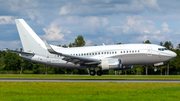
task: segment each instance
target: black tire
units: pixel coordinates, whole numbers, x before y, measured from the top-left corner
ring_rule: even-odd
[[[98,76],[101,76],[102,75],[102,71],[100,70],[98,70],[97,73]]]
[[[91,70],[90,73],[91,76],[93,76],[97,73],[93,70]]]

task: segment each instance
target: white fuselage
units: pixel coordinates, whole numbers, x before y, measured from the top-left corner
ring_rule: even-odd
[[[64,48],[56,46],[51,45],[53,49],[57,51],[57,52],[61,52],[67,54],[75,56],[82,57],[97,59],[102,60],[106,58],[118,58],[120,59],[122,64],[125,65],[140,65],[153,64],[161,62],[165,62],[168,61],[173,58],[176,57],[176,53],[173,52],[169,50],[162,50],[166,48],[158,45],[150,44],[123,44],[121,45],[114,45],[98,46],[78,47],[68,48]],[[48,65],[61,67],[74,68],[83,68],[79,65],[75,65],[72,63],[62,60],[63,57],[58,55],[52,54],[48,52],[45,53],[37,54],[33,55],[35,56],[27,55],[21,55],[22,58],[26,59],[39,63],[47,64]]]

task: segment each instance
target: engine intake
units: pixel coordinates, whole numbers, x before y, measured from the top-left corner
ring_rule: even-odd
[[[122,67],[121,60],[117,58],[105,58],[107,59],[103,59],[101,62],[100,66],[102,69],[103,70],[116,69],[121,69]]]

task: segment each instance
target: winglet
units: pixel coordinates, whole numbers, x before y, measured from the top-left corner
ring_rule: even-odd
[[[53,54],[57,54],[62,55],[62,53],[59,53],[54,50],[53,49],[46,41],[47,40],[43,40],[48,51],[49,52]]]
[[[43,40],[47,49],[52,49],[52,47],[48,44],[46,40]]]

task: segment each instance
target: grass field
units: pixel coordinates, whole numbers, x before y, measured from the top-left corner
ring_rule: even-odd
[[[144,75],[106,75],[98,76],[82,75],[41,75],[43,74],[39,75],[34,74],[28,75],[23,75],[11,74],[13,75],[7,74],[2,74],[1,73],[0,78],[22,78],[26,79],[24,78],[29,79],[160,79],[164,80],[162,79],[166,80],[170,79],[175,80],[180,80],[180,75],[146,75],[148,76]]]
[[[180,83],[122,83],[108,82],[104,83],[86,82],[31,82],[0,82],[0,100],[3,101],[58,101],[123,101],[121,100],[128,101],[163,101],[179,101],[180,99]],[[43,79],[169,79],[180,80],[180,76],[178,75],[169,75],[171,76],[163,75],[164,76],[156,75],[145,76],[143,75],[106,75],[100,76],[78,75],[16,75],[12,75],[2,74],[4,75],[0,75],[0,78],[10,78]]]
[[[3,101],[56,101],[136,101],[179,101],[180,99],[180,83],[116,83],[112,82],[106,83],[80,83],[54,82],[0,82],[0,100]]]

